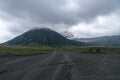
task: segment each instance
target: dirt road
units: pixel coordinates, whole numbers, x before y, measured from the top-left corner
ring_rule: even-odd
[[[68,51],[56,50],[51,53],[33,56],[0,56],[0,80],[120,80],[120,55],[118,54],[84,54],[73,51]]]

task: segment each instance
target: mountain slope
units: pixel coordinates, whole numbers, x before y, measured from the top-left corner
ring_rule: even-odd
[[[73,46],[71,45],[85,45],[83,44],[85,43],[81,42],[70,40],[62,36],[56,32],[47,28],[42,28],[44,29],[36,29],[30,30],[15,38],[9,41],[4,43],[4,45],[43,45],[56,46],[69,45]]]
[[[116,47],[120,46],[120,35],[116,35],[118,36],[106,36],[93,38],[86,38],[74,39],[75,40],[87,43],[87,46],[112,46]]]

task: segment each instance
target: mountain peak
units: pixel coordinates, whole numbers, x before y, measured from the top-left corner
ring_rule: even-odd
[[[56,46],[69,45],[74,45],[72,46],[78,45],[82,45],[83,43],[71,40],[68,39],[61,35],[55,31],[52,30],[48,28],[44,28],[38,29],[40,28],[37,28],[30,30],[17,37],[16,37],[13,39],[3,44],[8,45],[45,45],[54,46],[52,45]]]
[[[52,31],[54,31],[49,28],[34,28],[30,30],[28,31],[32,31],[41,30]]]

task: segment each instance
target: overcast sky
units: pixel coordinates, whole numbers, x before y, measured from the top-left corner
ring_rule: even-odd
[[[57,31],[60,32],[68,31],[69,32],[73,34],[75,38],[79,38],[92,37],[110,35],[119,35],[120,33],[120,0],[0,0],[0,43],[4,42],[13,38],[16,36],[21,34],[30,29],[38,27],[41,28],[47,27]]]

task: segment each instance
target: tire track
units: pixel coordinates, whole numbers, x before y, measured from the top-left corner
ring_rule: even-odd
[[[65,80],[80,80],[79,73],[78,73],[78,70],[74,62],[72,61],[72,59],[64,52],[62,50],[60,50],[62,54],[65,56],[65,63],[67,63],[67,66],[70,67],[68,68],[68,75],[67,75],[68,77],[67,76]],[[69,63],[69,62],[72,62],[72,63]],[[68,63],[67,62],[68,62]]]
[[[56,55],[54,56],[54,58],[52,58],[52,60],[49,62],[49,64],[41,71],[41,73],[35,78],[35,80],[56,80],[56,77],[61,69],[62,67],[62,65],[58,63],[61,63],[64,60],[64,56],[61,53],[59,53],[59,51],[56,52]],[[59,64],[59,65],[52,65],[52,64]],[[51,66],[52,65],[52,66]]]
[[[33,75],[32,71],[36,70],[34,69],[38,67],[37,66],[44,64],[46,64],[45,61],[46,61],[51,57],[55,55],[55,50],[54,53],[50,56],[41,61],[39,61],[39,59],[41,55],[36,56],[32,56],[27,58],[23,60],[22,59],[11,63],[11,62],[7,64],[1,66],[4,68],[1,68],[1,71],[5,71],[7,73],[5,74],[1,74],[4,76],[3,80],[7,80],[5,79],[10,80],[21,80],[21,78],[25,77],[23,76],[28,76],[26,75],[32,73]]]
[[[28,70],[26,72],[24,76],[23,74],[19,80],[35,80],[36,77],[40,75],[39,74],[43,72],[46,67],[47,69],[47,67],[52,60],[55,56],[56,54],[56,50],[55,50],[52,55],[47,58],[46,59],[39,63],[38,62],[34,64],[29,66]],[[46,65],[43,67],[38,67],[41,65]]]

